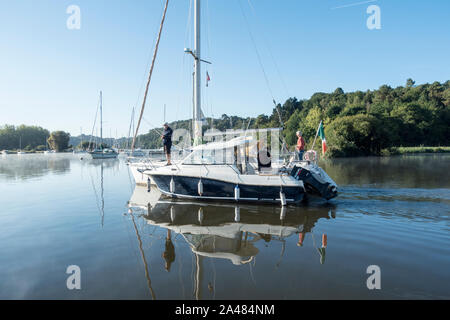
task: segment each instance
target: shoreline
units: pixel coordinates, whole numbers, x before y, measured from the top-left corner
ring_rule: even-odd
[[[388,154],[383,154],[383,151],[381,155],[382,156],[398,155],[413,154],[434,153],[450,153],[450,147],[448,146],[431,147],[423,146],[418,146],[416,147],[394,147],[388,150],[387,151]]]

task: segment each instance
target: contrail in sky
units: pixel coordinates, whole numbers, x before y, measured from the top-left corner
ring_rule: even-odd
[[[372,2],[376,2],[378,0],[367,0],[369,1],[365,1],[349,4],[340,6],[332,8],[331,9],[331,10],[343,8],[355,6],[363,4]]]

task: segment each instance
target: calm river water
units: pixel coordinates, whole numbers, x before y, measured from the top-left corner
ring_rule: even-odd
[[[299,207],[289,207],[285,212],[278,206],[188,203],[174,203],[158,198],[157,190],[136,187],[125,160],[80,160],[72,155],[55,154],[51,155],[0,155],[0,299],[431,299],[450,299],[450,155],[417,155],[382,158],[339,159],[323,163],[323,167],[341,188],[339,197],[328,202],[314,201]],[[81,290],[68,290],[66,269],[73,264],[80,267]],[[379,266],[381,290],[367,288],[367,268],[373,265]]]

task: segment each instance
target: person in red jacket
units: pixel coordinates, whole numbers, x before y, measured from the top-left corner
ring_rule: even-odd
[[[303,155],[305,150],[306,143],[302,135],[301,131],[297,131],[296,134],[298,138],[296,149],[298,153],[299,157],[299,160],[301,160],[303,159]]]

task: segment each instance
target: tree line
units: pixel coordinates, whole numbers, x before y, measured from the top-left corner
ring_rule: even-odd
[[[269,115],[262,114],[256,117],[243,117],[223,115],[219,118],[205,118],[204,131],[212,128],[222,131],[233,129],[284,127],[283,136],[291,151],[296,143],[296,131],[301,130],[307,143],[307,147],[311,148],[320,120],[324,123],[328,149],[327,155],[332,157],[378,155],[387,154],[395,147],[426,146],[448,146],[450,139],[450,81],[416,85],[412,79],[408,79],[405,85],[394,88],[384,84],[376,90],[345,92],[340,87],[331,93],[317,92],[308,99],[289,98],[282,104],[278,104]],[[90,136],[72,137],[67,133],[62,131],[50,133],[41,127],[21,125],[17,127],[7,125],[0,128],[0,149],[18,149],[20,139],[23,149],[45,149],[46,140],[50,148],[60,151],[69,148],[69,140],[77,145],[84,139],[84,148],[89,147],[87,141]],[[162,128],[155,128],[137,137],[137,146],[147,149],[162,148],[161,135]],[[182,120],[169,123],[173,129],[182,128],[192,132],[192,120]],[[131,138],[121,138],[113,144],[123,147],[131,146]],[[314,148],[320,149],[320,140]]]
[[[284,127],[283,134],[286,142],[292,151],[296,143],[296,131],[301,131],[307,143],[307,147],[311,148],[320,120],[324,123],[328,149],[327,155],[331,157],[377,155],[388,154],[392,147],[425,146],[447,146],[450,141],[450,80],[444,83],[436,82],[416,85],[412,79],[408,79],[405,85],[394,88],[384,84],[377,90],[358,91],[345,93],[340,87],[331,93],[317,92],[308,99],[289,98],[282,105],[278,104],[273,110],[271,115],[262,114],[254,118],[223,115],[218,119],[207,118],[203,130],[212,128],[220,130],[234,129]],[[154,129],[139,137],[144,148],[161,148],[160,129]],[[184,128],[190,131],[192,123],[188,119],[171,123],[172,128]],[[320,138],[315,148],[320,150]]]
[[[43,151],[49,149],[57,151],[62,151],[69,148],[69,144],[70,134],[63,131],[55,131],[51,133],[48,130],[38,126],[31,126],[21,125],[17,126],[9,125],[0,126],[0,150],[16,150],[20,149],[28,151]]]

